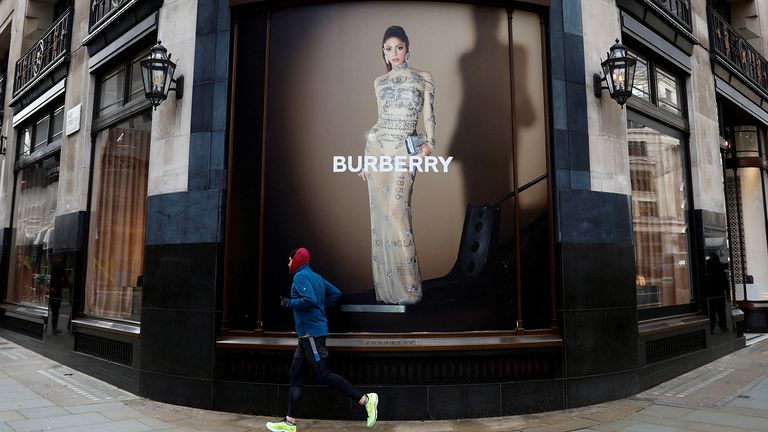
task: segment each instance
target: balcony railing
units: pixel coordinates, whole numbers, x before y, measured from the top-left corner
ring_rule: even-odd
[[[764,95],[768,95],[768,61],[753,47],[724,19],[711,9],[709,13],[710,19],[710,35],[713,51],[717,54],[717,58],[737,71],[749,82],[758,87]]]
[[[72,9],[70,8],[60,17],[51,26],[35,44],[16,62],[13,94],[14,98],[28,88],[37,78],[42,76],[60,62],[69,52],[71,36],[71,25]]]
[[[101,24],[117,13],[117,11],[132,0],[91,0],[91,5],[89,21],[89,33],[91,32]]]
[[[645,0],[661,8],[677,22],[690,32],[692,29],[692,17],[691,13],[690,0]]]

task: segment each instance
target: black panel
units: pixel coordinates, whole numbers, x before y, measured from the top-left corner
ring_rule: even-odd
[[[279,385],[273,384],[251,383],[218,380],[214,382],[213,405],[211,409],[221,411],[231,411],[248,414],[255,414],[267,416],[281,416],[285,415],[287,408],[287,404],[278,400]]]
[[[630,243],[613,243],[605,244],[583,243],[565,243],[560,245],[562,260],[561,268],[562,278],[565,288],[563,295],[563,308],[567,310],[589,308],[604,308],[628,306],[636,307],[637,299],[634,271],[634,245]]]
[[[556,229],[557,241],[581,243],[632,243],[631,196],[620,194],[582,190],[556,190],[555,200],[557,204]]]
[[[638,329],[635,306],[621,308],[563,311],[563,334],[566,352],[566,375],[569,379],[589,375],[597,375],[636,369],[638,365]]]
[[[224,197],[221,190],[204,190],[154,195],[147,198],[147,208],[146,245],[209,243],[221,241],[222,224],[222,208]]]
[[[213,383],[210,379],[201,379],[155,373],[142,370],[139,375],[139,395],[150,399],[167,403],[205,409],[210,409],[212,405]]]
[[[173,309],[194,310],[210,312],[216,308],[216,293],[220,254],[220,246],[214,242],[203,244],[175,245],[151,245],[145,247],[144,284],[142,307],[157,309]]]
[[[7,296],[8,277],[11,240],[11,234],[12,232],[10,228],[3,228],[0,232],[0,300],[5,300]]]
[[[635,394],[640,391],[638,376],[637,372],[633,370],[632,371],[606,375],[591,376],[577,379],[571,379],[566,382],[566,408],[574,408],[627,397]]]
[[[204,312],[185,310],[175,310],[153,309],[142,307],[141,367],[142,371],[201,378],[211,378],[213,371],[213,345],[216,337],[215,330],[215,314],[211,312]],[[162,401],[174,403],[168,399]]]
[[[502,399],[502,411],[501,415],[513,415],[546,411],[550,411],[561,410],[565,408],[564,391],[564,380],[559,380],[536,381],[528,381],[505,383],[501,385]]]
[[[55,253],[61,252],[78,251],[82,250],[85,243],[86,235],[85,225],[87,212],[81,211],[58,216],[55,219],[55,233],[53,243],[53,248]]]
[[[430,387],[428,394],[429,418],[448,418],[452,417],[465,418],[491,417],[502,415],[500,411],[502,395],[501,390],[501,384],[487,384],[483,385],[443,386]]]

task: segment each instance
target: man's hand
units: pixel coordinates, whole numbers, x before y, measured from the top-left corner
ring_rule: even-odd
[[[290,299],[285,297],[280,296],[281,301],[280,302],[280,306],[283,308],[288,308],[290,303]]]

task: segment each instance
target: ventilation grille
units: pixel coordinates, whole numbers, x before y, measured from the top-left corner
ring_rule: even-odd
[[[652,363],[680,356],[689,353],[704,349],[706,348],[706,340],[704,331],[697,331],[697,332],[646,342],[646,363]]]
[[[132,366],[133,360],[133,345],[128,343],[91,335],[79,333],[75,333],[75,351],[86,354],[112,362],[128,366]]]
[[[384,385],[423,385],[506,382],[527,380],[550,379],[554,377],[558,354],[552,353],[493,355],[474,355],[466,353],[451,355],[405,355],[401,354],[392,356],[360,354],[354,355],[338,353],[331,353],[331,369],[359,385],[373,384]],[[266,383],[279,383],[288,381],[287,371],[292,359],[292,353],[253,353],[232,351],[219,353],[220,374],[225,379]]]
[[[42,322],[34,322],[5,315],[0,315],[0,327],[12,330],[38,339],[42,340],[44,335],[44,326]]]

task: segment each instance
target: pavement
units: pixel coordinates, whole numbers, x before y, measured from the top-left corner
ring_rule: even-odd
[[[737,432],[768,431],[768,335],[747,335],[747,347],[674,379],[630,398],[570,410],[494,418],[447,421],[397,422],[379,422],[373,430],[385,432],[429,432],[524,431],[528,432],[601,431],[662,432],[692,431],[699,432]],[[45,431],[68,432],[213,431],[222,432],[267,431],[263,424],[273,418],[201,410],[160,403],[139,397],[50,360],[0,337],[0,432],[30,432]],[[319,432],[368,430],[362,422],[301,420],[298,430]]]

